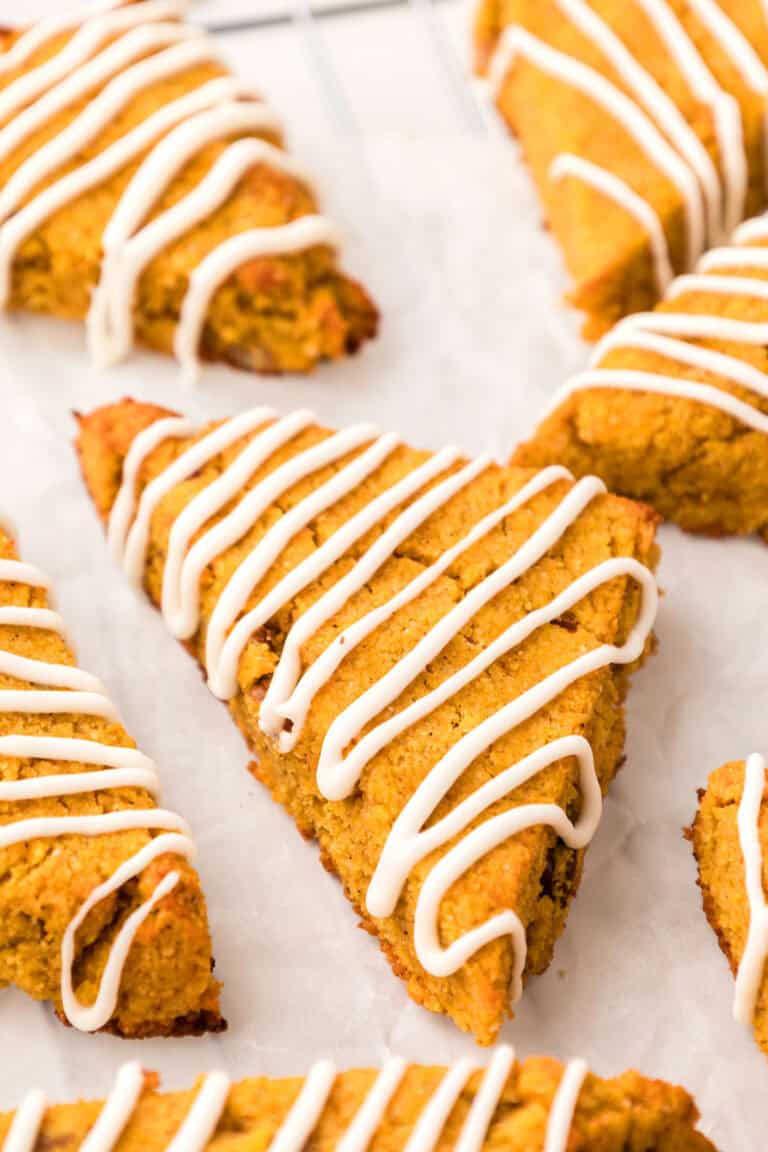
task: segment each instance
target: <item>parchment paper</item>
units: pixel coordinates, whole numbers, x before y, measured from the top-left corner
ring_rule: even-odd
[[[555,249],[540,227],[534,196],[510,143],[488,129],[455,81],[460,74],[453,46],[463,43],[465,12],[446,5],[436,27],[410,9],[324,23],[320,37],[303,41],[291,27],[226,39],[225,47],[244,73],[264,87],[284,115],[295,150],[316,173],[324,205],[344,224],[346,266],[366,280],[383,309],[382,337],[358,358],[305,379],[263,380],[213,368],[194,391],[184,390],[173,364],[144,354],[106,375],[88,366],[81,328],[19,317],[0,322],[0,504],[18,523],[25,557],[50,572],[83,665],[105,679],[131,733],[161,767],[165,804],[182,812],[194,826],[230,1031],[218,1039],[131,1043],[64,1030],[47,1009],[10,990],[0,994],[0,1107],[10,1107],[34,1084],[56,1098],[103,1094],[121,1060],[138,1056],[170,1086],[185,1085],[201,1071],[220,1065],[233,1075],[298,1073],[327,1053],[344,1066],[377,1063],[393,1050],[422,1061],[442,1061],[478,1050],[450,1024],[413,1005],[315,855],[246,771],[247,751],[230,721],[152,609],[132,594],[108,561],[102,533],[81,485],[73,453],[71,411],[132,393],[205,416],[231,413],[258,401],[287,409],[308,403],[329,423],[369,418],[435,448],[448,441],[505,455],[528,432],[550,392],[587,358],[575,317],[560,304],[565,282]],[[732,979],[702,914],[690,849],[681,837],[708,772],[723,761],[768,748],[768,653],[765,604],[768,552],[755,542],[693,540],[668,527],[662,530],[664,598],[658,622],[659,653],[637,677],[630,697],[627,763],[613,788],[566,931],[549,972],[529,985],[516,1020],[503,1033],[524,1054],[584,1055],[603,1074],[630,1067],[686,1084],[697,1094],[707,1133],[727,1152],[764,1150],[768,1066],[748,1035],[731,1020]],[[17,6],[5,0],[0,15],[18,17]]]

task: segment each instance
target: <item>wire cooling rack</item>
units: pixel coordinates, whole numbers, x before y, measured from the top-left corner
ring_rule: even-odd
[[[494,130],[494,119],[488,113],[481,88],[471,79],[469,26],[472,12],[467,0],[216,0],[208,0],[193,7],[194,17],[228,42],[258,34],[261,44],[271,41],[280,53],[289,37],[301,43],[307,65],[313,72],[334,131],[353,134],[375,131],[432,131],[478,133]],[[382,93],[379,112],[387,105],[391,113],[385,123],[365,121],[375,104],[371,96],[378,86]]]

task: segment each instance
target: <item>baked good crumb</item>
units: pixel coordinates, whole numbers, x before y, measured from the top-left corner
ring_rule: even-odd
[[[434,454],[418,451],[366,424],[331,434],[304,411],[283,417],[262,408],[200,429],[155,406],[126,400],[79,417],[78,449],[87,486],[109,529],[110,545],[207,671],[209,685],[228,705],[256,758],[252,770],[293,816],[302,834],[318,840],[324,865],[339,876],[347,895],[418,1003],[451,1017],[485,1044],[492,1042],[525,978],[546,968],[580,879],[583,855],[600,818],[600,799],[622,758],[627,675],[648,649],[655,606],[655,516],[648,508],[609,495],[594,478],[575,484],[563,468],[540,473],[498,466],[488,458],[467,462],[455,448]]]
[[[722,0],[708,5],[624,0],[480,0],[475,28],[477,67],[489,77],[500,114],[519,141],[538,190],[547,223],[560,246],[572,281],[571,302],[585,314],[584,335],[595,340],[624,315],[652,307],[664,292],[671,274],[687,271],[706,248],[716,244],[744,218],[765,208],[764,87],[768,57],[768,23],[760,0]]]
[[[77,669],[59,617],[51,612],[46,579],[36,568],[20,562],[9,530],[0,525],[0,914],[0,987],[14,985],[35,999],[52,1002],[61,1019],[85,1031],[105,1030],[129,1038],[188,1035],[224,1029],[219,1003],[219,985],[212,975],[211,941],[200,880],[187,858],[192,845],[178,816],[158,810],[156,769],[130,740],[98,680]],[[123,943],[129,949],[123,961],[117,957]]]
[[[629,1072],[608,1080],[589,1073],[580,1060],[566,1067],[549,1058],[533,1058],[518,1063],[510,1049],[497,1049],[485,1075],[467,1060],[447,1068],[410,1065],[393,1058],[380,1070],[337,1071],[328,1061],[317,1062],[305,1080],[253,1078],[231,1085],[222,1073],[211,1073],[189,1091],[160,1093],[157,1077],[134,1065],[121,1068],[109,1101],[119,1107],[120,1123],[100,1146],[119,1152],[161,1149],[181,1130],[198,1148],[267,1149],[276,1139],[291,1140],[291,1147],[308,1146],[323,1152],[342,1147],[357,1152],[395,1152],[417,1137],[436,1152],[460,1146],[470,1152],[497,1149],[513,1152],[560,1152],[599,1149],[603,1152],[714,1152],[714,1145],[698,1130],[696,1105],[683,1089]],[[103,1101],[83,1101],[44,1108],[46,1102],[31,1092],[18,1114],[30,1121],[27,1142],[18,1146],[20,1152],[32,1152],[32,1147],[78,1147],[99,1122]],[[0,1113],[0,1141],[8,1134],[14,1116]]]
[[[249,81],[234,78],[222,62],[216,41],[174,17],[170,8],[141,1],[88,15],[63,13],[25,29],[1,30],[0,114],[4,123],[0,162],[0,299],[5,305],[88,322],[89,341],[98,361],[105,364],[126,355],[134,340],[163,353],[174,352],[191,375],[199,357],[262,373],[302,372],[355,351],[377,331],[377,311],[363,288],[339,269],[337,230],[320,212],[310,178],[282,148],[280,124]]]

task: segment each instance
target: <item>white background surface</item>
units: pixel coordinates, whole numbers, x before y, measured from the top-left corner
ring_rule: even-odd
[[[0,501],[19,525],[25,557],[49,570],[83,664],[107,682],[132,734],[161,767],[165,804],[183,811],[196,832],[230,1031],[218,1039],[132,1043],[64,1031],[49,1011],[11,990],[0,993],[0,1107],[11,1107],[32,1084],[58,1098],[105,1093],[118,1062],[136,1055],[175,1086],[218,1064],[234,1075],[300,1073],[318,1056],[332,1054],[341,1065],[376,1064],[392,1051],[433,1063],[474,1051],[471,1040],[411,1003],[308,845],[244,770],[249,755],[223,708],[207,692],[196,668],[108,563],[100,528],[80,484],[72,447],[71,411],[132,393],[210,417],[266,401],[285,409],[308,403],[331,424],[367,417],[435,448],[448,440],[505,455],[530,430],[547,396],[585,357],[576,319],[559,302],[565,286],[556,251],[539,226],[534,196],[511,145],[487,123],[462,81],[468,12],[450,0],[433,10],[423,5],[323,22],[312,37],[285,26],[221,39],[238,68],[273,97],[296,153],[315,170],[324,205],[345,227],[347,267],[366,281],[383,310],[382,336],[354,361],[320,370],[313,379],[261,380],[217,368],[187,394],[170,363],[143,355],[105,376],[87,365],[81,330],[43,320],[12,318],[0,322]],[[731,1019],[732,979],[702,914],[690,849],[681,836],[708,772],[722,762],[765,747],[768,688],[765,593],[767,551],[756,543],[696,541],[664,528],[659,653],[636,680],[629,707],[628,761],[612,793],[551,971],[529,985],[517,1018],[503,1033],[524,1054],[585,1055],[602,1074],[630,1067],[687,1084],[697,1094],[707,1132],[725,1152],[764,1150],[768,1067],[753,1042]],[[206,15],[242,14],[243,2],[215,0],[199,9]],[[12,20],[19,7],[4,0],[0,16]]]

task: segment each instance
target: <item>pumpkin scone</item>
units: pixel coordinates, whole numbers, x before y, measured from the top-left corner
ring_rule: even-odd
[[[35,999],[52,1001],[60,1019],[86,1032],[105,1030],[127,1037],[186,1035],[223,1029],[205,902],[193,864],[194,846],[183,819],[159,806],[157,769],[131,742],[99,680],[76,667],[61,617],[51,609],[46,578],[38,569],[19,560],[10,532],[0,524],[0,987],[14,985]]]
[[[307,372],[323,360],[342,358],[375,334],[378,313],[363,289],[338,268],[338,229],[319,211],[309,175],[282,148],[280,124],[251,83],[232,77],[215,40],[181,19],[186,6],[181,0],[141,0],[131,3],[60,12],[26,29],[0,29],[0,304],[86,321],[89,341],[97,362],[110,363],[126,355],[134,342],[176,355],[189,375],[196,373],[200,356],[257,372]]]
[[[765,108],[768,91],[768,18],[762,0],[481,0],[476,21],[477,65],[488,77],[500,113],[519,140],[539,192],[546,220],[559,244],[574,285],[569,299],[586,314],[584,333],[595,339],[625,314],[650,308],[664,293],[674,274],[690,270],[705,249],[719,243],[740,221],[767,206]]]
[[[583,855],[600,819],[601,798],[622,757],[627,674],[648,648],[656,609],[654,512],[609,494],[595,477],[576,482],[561,466],[538,472],[496,465],[488,456],[467,462],[456,448],[420,452],[366,423],[331,433],[304,410],[282,417],[264,407],[204,428],[159,408],[126,400],[81,417],[78,445],[85,481],[108,528],[111,547],[137,586],[144,585],[174,634],[200,660],[212,692],[226,702],[257,758],[254,772],[294,817],[302,834],[318,839],[323,858],[415,999],[491,1043],[528,975],[546,969],[581,873]]]
[[[768,1056],[768,890],[768,782],[765,759],[755,753],[745,761],[726,764],[711,774],[706,791],[701,792],[698,813],[689,834],[697,861],[705,913],[736,978],[734,1016],[737,1021],[753,1029],[756,1041]]]
[[[758,533],[768,540],[768,217],[762,216],[739,227],[730,245],[715,249],[703,258],[697,273],[676,278],[666,300],[653,311],[626,318],[597,345],[590,367],[567,382],[554,398],[530,441],[518,448],[512,458],[518,465],[539,467],[558,461],[578,475],[598,473],[612,490],[650,503],[663,515],[688,530],[714,535]]]
[[[157,1077],[134,1063],[121,1066],[108,1099],[49,1106],[42,1092],[31,1090],[15,1114],[0,1114],[0,1142],[10,1137],[14,1152],[53,1147],[64,1149],[83,1147],[86,1136],[104,1152],[155,1152],[165,1148],[249,1150],[313,1148],[317,1152],[449,1152],[588,1152],[629,1152],[715,1152],[714,1145],[697,1129],[698,1110],[687,1092],[662,1081],[649,1080],[632,1071],[607,1080],[591,1074],[581,1059],[564,1066],[552,1059],[534,1057],[519,1063],[510,1047],[498,1047],[484,1071],[467,1058],[447,1068],[412,1065],[393,1057],[381,1069],[338,1072],[330,1061],[318,1061],[304,1080],[255,1078],[233,1084],[218,1070],[202,1077],[191,1091],[159,1092]]]

